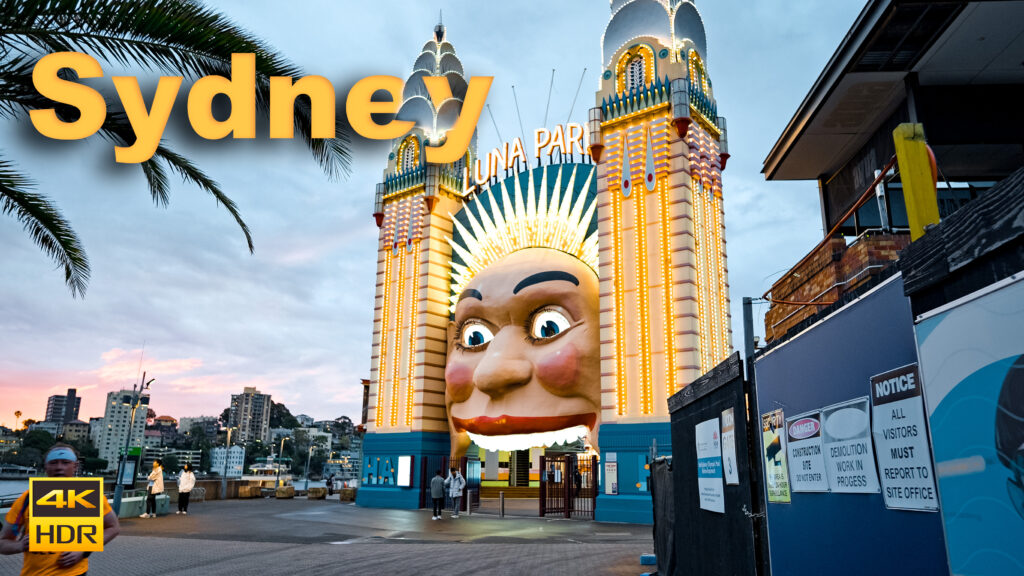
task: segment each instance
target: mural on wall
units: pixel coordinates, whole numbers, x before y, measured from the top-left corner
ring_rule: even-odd
[[[924,319],[915,326],[920,353],[921,365],[951,571],[956,574],[1008,574],[1024,571],[1024,551],[1019,542],[1024,529],[1024,341],[1020,327],[1024,321],[1024,281],[1019,281]]]
[[[596,212],[594,166],[567,163],[538,168],[514,176],[480,193],[454,217],[451,311],[445,379],[453,459],[463,456],[472,441],[486,450],[516,450],[586,439],[595,446],[601,411]]]

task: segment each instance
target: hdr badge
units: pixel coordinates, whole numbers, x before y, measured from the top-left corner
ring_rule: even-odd
[[[29,536],[29,552],[62,552],[66,551],[93,552],[103,551],[103,479],[83,478],[31,478],[30,483],[30,504],[31,530]]]

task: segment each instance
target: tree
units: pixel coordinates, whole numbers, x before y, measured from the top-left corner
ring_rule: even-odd
[[[177,472],[180,468],[178,457],[174,454],[169,454],[162,459],[163,463],[163,467],[166,471],[171,472]]]
[[[22,443],[22,448],[34,448],[41,452],[45,452],[57,442],[54,437],[50,432],[43,430],[32,430],[26,434]]]
[[[271,401],[270,423],[269,424],[271,428],[282,428],[293,429],[301,426],[297,419],[293,416],[289,410],[284,404]]]
[[[103,459],[94,457],[85,457],[82,461],[83,472],[92,473],[98,472],[106,470],[108,463],[107,459]]]
[[[36,92],[32,77],[36,62],[46,53],[71,51],[84,52],[108,64],[154,70],[191,79],[229,73],[232,53],[254,53],[256,64],[256,104],[264,114],[269,108],[270,76],[302,77],[304,73],[257,37],[234,25],[227,17],[192,0],[0,0],[0,117],[17,121],[34,109],[52,109],[66,123],[78,118],[80,112],[76,107],[55,103]],[[0,155],[0,213],[9,214],[19,221],[40,249],[63,269],[65,282],[74,297],[83,296],[91,273],[86,253],[70,224],[47,197],[32,191],[33,183],[10,162]],[[244,234],[251,254],[254,249],[251,235],[236,206],[219,185],[186,158],[160,142],[152,158],[139,164],[155,205],[166,206],[169,200],[168,169],[213,196],[234,218]],[[335,139],[314,139],[311,135],[311,102],[304,97],[295,101],[294,126],[315,159],[331,179],[348,171],[350,158],[348,133],[339,114]],[[121,147],[135,142],[135,132],[119,102],[107,102],[107,114],[98,134]],[[63,73],[64,79],[73,79],[73,74]]]
[[[219,421],[221,422],[222,427],[228,427],[230,420],[230,407],[223,410],[219,417]]]

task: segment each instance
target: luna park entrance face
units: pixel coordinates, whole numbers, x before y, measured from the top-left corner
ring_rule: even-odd
[[[597,456],[583,453],[566,453],[540,456],[540,487],[539,494],[540,516],[562,516],[566,518],[573,518],[593,520],[597,493]]]

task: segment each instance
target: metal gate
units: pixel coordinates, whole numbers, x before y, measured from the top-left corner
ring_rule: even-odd
[[[539,496],[540,516],[562,516],[569,518],[593,519],[597,493],[597,457],[569,453],[560,455],[540,456],[540,485]]]
[[[768,574],[764,534],[764,508],[760,465],[759,426],[756,422],[754,389],[743,376],[743,362],[736,353],[671,397],[668,402],[671,415],[674,521],[673,534],[676,569],[678,573],[696,576],[726,574],[755,576]],[[698,486],[697,425],[718,418],[719,425],[732,416],[735,460],[724,454],[719,465],[723,467],[721,491],[724,513],[701,508],[701,494]],[[735,470],[737,483],[727,481]]]

